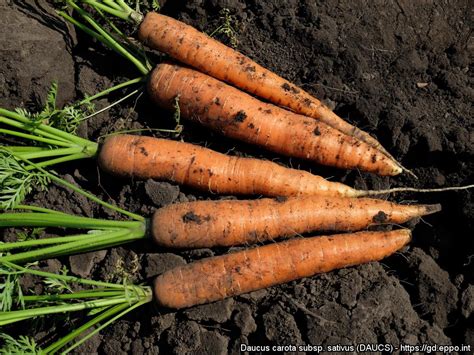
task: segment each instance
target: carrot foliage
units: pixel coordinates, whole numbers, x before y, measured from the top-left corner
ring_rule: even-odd
[[[22,266],[6,261],[0,261],[0,279],[5,286],[1,289],[0,296],[4,299],[15,300],[1,306],[0,313],[0,326],[2,327],[6,325],[43,316],[81,311],[85,311],[90,320],[55,342],[42,349],[32,340],[24,336],[16,338],[6,334],[0,334],[3,344],[0,350],[0,354],[5,353],[53,354],[59,351],[66,353],[74,349],[108,325],[134,309],[152,300],[152,291],[149,286],[135,285],[129,284],[126,280],[121,284],[110,283],[79,278],[69,275],[66,269],[57,274],[37,270],[37,264],[30,264]],[[25,294],[21,291],[20,282],[22,278],[30,276],[39,281],[45,291],[40,295]],[[87,332],[80,340],[75,340],[78,336],[82,335]]]
[[[70,255],[102,249],[139,239],[145,238],[147,231],[146,221],[138,215],[135,221],[121,221],[97,219],[71,215],[49,209],[32,206],[21,205],[17,207],[24,212],[12,212],[0,214],[0,228],[34,228],[32,232],[16,231],[17,241],[0,243],[0,262],[9,262],[22,263],[56,257],[64,255]],[[65,230],[65,234],[61,236],[41,236],[36,228],[52,228]]]

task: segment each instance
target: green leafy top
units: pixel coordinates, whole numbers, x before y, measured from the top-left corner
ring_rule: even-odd
[[[32,122],[32,127],[36,123],[41,123],[51,126],[69,133],[75,133],[79,124],[87,118],[87,115],[91,114],[95,111],[95,107],[88,97],[83,100],[60,109],[57,106],[58,83],[54,81],[49,89],[43,109],[41,111],[34,113],[28,111],[22,108],[18,108],[14,111],[27,118]]]
[[[50,182],[49,176],[41,172],[28,170],[25,165],[15,158],[13,153],[5,149],[0,148],[0,209],[10,209],[20,204],[36,185],[36,189],[45,190]]]
[[[19,284],[20,276],[31,275],[39,279],[48,291],[48,294],[40,295],[24,295],[14,291],[10,291],[8,297],[13,298],[13,296],[22,300],[19,304],[12,303],[9,308],[5,308],[0,311],[0,326],[48,315],[61,314],[85,310],[92,319],[62,338],[42,349],[32,340],[23,336],[15,338],[7,334],[0,334],[0,338],[4,343],[0,350],[0,354],[24,353],[31,354],[52,354],[68,346],[64,353],[69,352],[111,323],[134,309],[152,300],[152,291],[149,286],[133,285],[125,283],[117,284],[84,279],[68,275],[67,269],[58,274],[36,270],[32,265],[24,267],[8,262],[0,262],[0,278],[5,279],[12,275],[16,276],[14,290],[20,289]],[[73,342],[78,336],[90,329],[94,329],[78,341]],[[81,285],[81,289],[74,291],[75,286]]]
[[[0,354],[10,355],[14,354],[35,355],[44,354],[44,353],[35,342],[34,340],[25,336],[19,336],[18,338],[14,338],[6,333],[0,333],[0,339],[3,343],[3,345],[0,349]]]

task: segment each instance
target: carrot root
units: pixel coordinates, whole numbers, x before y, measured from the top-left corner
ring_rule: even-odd
[[[354,265],[380,260],[392,254],[407,244],[411,238],[410,230],[403,229],[389,232],[362,232],[351,234],[306,238],[298,238],[279,243],[275,243],[238,252],[204,259],[185,265],[174,268],[157,277],[154,284],[154,293],[155,301],[161,306],[178,309],[215,301],[317,274]]]
[[[277,197],[282,196],[317,195],[355,197],[358,191],[340,183],[328,181],[321,177],[308,172],[284,167],[270,161],[248,158],[228,156],[203,147],[187,143],[164,139],[127,135],[118,135],[107,138],[101,147],[98,156],[98,162],[102,169],[112,174],[130,178],[166,180],[198,189],[221,194],[257,195]]]
[[[356,190],[355,197],[372,196],[384,194],[389,194],[399,192],[406,192],[429,193],[440,192],[455,191],[459,191],[474,188],[474,184],[469,185],[461,186],[456,186],[440,188],[429,188],[425,189],[421,188],[405,187],[401,187],[389,189],[379,190]]]
[[[329,181],[321,177],[302,170],[287,168],[273,162],[259,159],[247,158],[225,155],[203,147],[188,143],[157,138],[128,135],[109,136],[101,146],[97,159],[102,169],[112,174],[130,178],[166,180],[194,188],[219,194],[260,195],[273,197],[282,196],[309,196],[313,195],[335,197],[363,197],[402,192],[419,192],[424,193],[462,190],[474,188],[474,185],[428,189],[423,189],[408,187],[402,187],[380,190],[357,190],[341,183]]]
[[[316,231],[352,231],[361,230],[375,224],[400,224],[417,217],[434,213],[440,210],[440,205],[401,205],[381,200],[362,198],[339,198],[311,196],[270,199],[244,200],[196,201],[171,205],[157,210],[152,217],[151,234],[157,244],[168,247],[181,248],[226,246],[257,243],[283,237],[291,237]]]
[[[434,204],[432,205],[424,205],[425,209],[425,211],[424,215],[428,215],[436,213],[442,210],[441,204]]]

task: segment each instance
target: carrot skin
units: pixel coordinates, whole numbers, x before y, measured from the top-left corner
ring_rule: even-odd
[[[112,174],[130,178],[166,180],[198,189],[219,194],[227,194],[277,196],[319,195],[330,196],[343,196],[350,197],[357,196],[358,191],[341,183],[331,182],[321,177],[308,172],[284,167],[270,161],[225,155],[206,148],[187,143],[157,138],[128,135],[118,135],[107,138],[103,144],[97,158],[99,164],[102,169]]]
[[[198,201],[174,204],[158,209],[152,217],[150,230],[153,238],[158,245],[174,248],[194,248],[251,244],[271,240],[281,237],[291,237],[316,231],[354,231],[364,229],[372,225],[393,223],[400,224],[411,219],[439,211],[440,205],[401,205],[382,200],[363,198],[341,198],[313,196],[271,199],[239,200]]]
[[[306,238],[297,238],[283,242],[271,244],[215,257],[207,258],[185,265],[177,267],[167,271],[155,279],[154,288],[155,301],[161,306],[178,309],[215,301],[298,279],[333,270],[359,264],[380,260],[392,254],[407,244],[411,238],[410,230],[402,229],[389,232],[362,232],[351,234]]]
[[[264,103],[241,91],[200,72],[175,64],[162,63],[155,68],[148,82],[148,94],[160,106],[173,111],[175,103],[175,98],[179,97],[180,111],[183,117],[197,122],[221,133],[226,136],[247,142],[284,155],[305,159],[321,164],[347,169],[359,169],[383,175],[396,175],[403,171],[398,164],[376,149],[323,123],[305,116],[299,115],[268,103]]]
[[[158,13],[150,12],[145,17],[139,28],[138,37],[145,45],[166,53],[172,57],[218,79],[232,84],[245,91],[265,99],[277,105],[288,107],[297,113],[317,119],[342,132],[347,135],[353,136],[387,154],[385,150],[378,141],[367,133],[348,123],[334,113],[326,106],[307,92],[263,67],[244,55],[211,38],[205,34],[184,23]]]

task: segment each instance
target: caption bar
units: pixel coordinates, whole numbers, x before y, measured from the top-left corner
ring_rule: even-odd
[[[459,345],[417,344],[419,345],[401,344],[397,346],[387,343],[383,344],[373,343],[360,343],[355,345],[344,345],[340,344],[323,346],[324,345],[313,345],[309,344],[301,345],[256,345],[240,344],[240,352],[306,352],[310,351],[315,353],[328,352],[389,352],[400,351],[409,353],[418,352],[428,353],[441,352],[445,353],[460,352],[471,352],[471,345],[467,345],[463,344]]]

